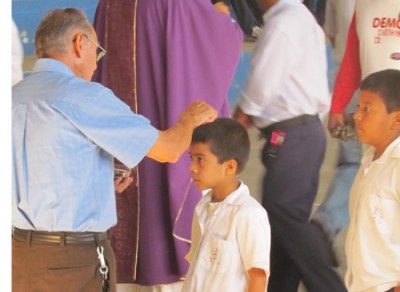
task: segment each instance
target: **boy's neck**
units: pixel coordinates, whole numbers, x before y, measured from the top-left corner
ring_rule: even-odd
[[[233,192],[237,189],[238,189],[240,185],[240,181],[235,177],[235,179],[227,182],[222,183],[220,187],[217,187],[212,189],[212,197],[211,202],[221,202]]]
[[[394,141],[400,137],[400,135],[397,135],[397,136],[385,143],[385,144],[377,146],[376,144],[374,147],[375,148],[373,160],[374,161],[380,158],[386,150]]]

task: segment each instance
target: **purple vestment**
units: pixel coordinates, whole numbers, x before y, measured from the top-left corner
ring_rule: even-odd
[[[108,51],[106,60],[96,74],[96,78],[110,88],[123,100],[139,113],[149,118],[156,128],[164,130],[174,125],[182,111],[194,100],[203,100],[216,108],[221,116],[230,116],[227,93],[238,63],[242,44],[242,33],[240,27],[231,20],[230,16],[216,12],[210,0],[141,0],[119,1],[100,0],[95,19],[95,26],[99,39]],[[187,154],[183,155],[176,164],[161,164],[146,158],[138,166],[138,192],[128,197],[137,198],[136,208],[129,209],[125,204],[118,204],[118,223],[116,227],[118,237],[112,239],[116,252],[119,282],[132,282],[136,274],[135,282],[142,285],[156,285],[176,282],[187,272],[188,264],[184,258],[189,249],[191,224],[194,208],[201,195],[194,185],[190,185],[189,158]],[[137,229],[129,223],[131,219],[136,220],[138,215],[139,223],[138,238],[126,238],[119,233]],[[120,258],[128,254],[128,250],[134,250],[135,258],[129,259],[132,267],[120,266]],[[135,193],[135,187],[130,187],[128,193]],[[138,247],[124,246],[138,243]],[[123,212],[123,220],[119,213]]]

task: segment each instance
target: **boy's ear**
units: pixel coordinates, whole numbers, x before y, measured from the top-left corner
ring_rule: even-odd
[[[225,162],[226,168],[226,174],[229,175],[236,175],[237,169],[237,164],[236,160],[232,159],[229,160]]]
[[[400,111],[396,111],[395,113],[394,111],[394,117],[393,128],[396,129],[400,129]]]

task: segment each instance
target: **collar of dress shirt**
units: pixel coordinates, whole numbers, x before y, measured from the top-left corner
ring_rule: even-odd
[[[41,58],[36,61],[36,62],[32,70],[32,73],[50,71],[62,73],[73,76],[74,74],[69,67],[65,64],[57,60],[50,58]]]

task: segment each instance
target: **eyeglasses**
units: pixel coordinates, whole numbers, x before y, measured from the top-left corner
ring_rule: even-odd
[[[96,62],[100,61],[105,55],[107,51],[96,42],[90,38],[89,38],[87,34],[83,33],[82,33],[88,40],[97,46],[97,50],[96,54],[97,56],[96,58]],[[73,41],[74,43],[76,40],[76,38],[74,38]]]
[[[98,49],[97,54],[96,62],[100,61],[105,55],[107,51],[96,42],[90,38],[84,33],[82,34],[91,42],[96,45]]]

